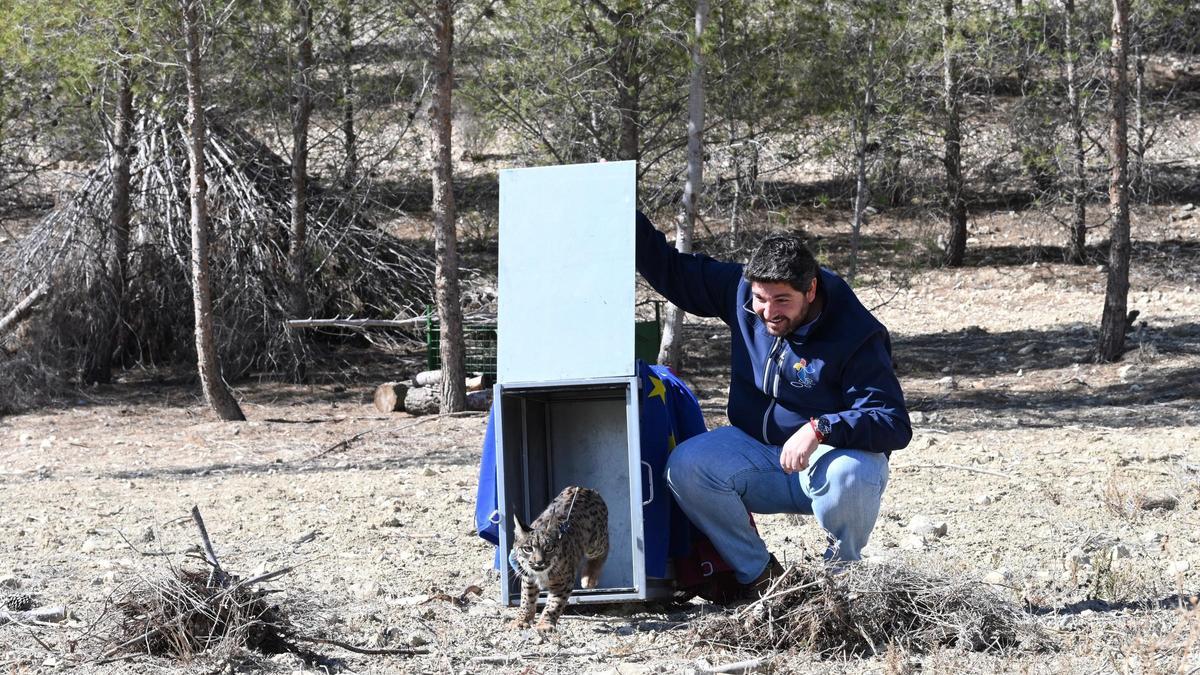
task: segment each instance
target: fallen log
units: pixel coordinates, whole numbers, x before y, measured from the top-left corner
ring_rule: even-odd
[[[411,415],[419,416],[437,413],[440,407],[440,389],[433,387],[413,387],[408,390],[404,402],[404,411]],[[466,395],[466,411],[486,412],[490,409],[493,393],[491,389],[484,389],[479,391],[469,391]]]
[[[55,623],[64,621],[66,617],[66,606],[46,606],[25,611],[13,612],[0,610],[0,625],[5,625],[9,623]]]
[[[48,295],[50,288],[48,282],[43,282],[21,301],[0,320],[0,338],[31,314],[36,306]]]

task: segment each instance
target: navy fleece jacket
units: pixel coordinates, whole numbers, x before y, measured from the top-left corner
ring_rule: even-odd
[[[778,338],[771,336],[751,307],[750,283],[743,276],[742,264],[722,262],[703,255],[679,253],[640,211],[637,216],[636,261],[637,271],[669,301],[693,315],[721,318],[729,327],[732,340],[728,416],[732,424],[766,444],[781,445],[812,417],[824,416],[830,423],[830,432],[824,443],[837,447],[889,453],[908,444],[913,433],[901,389],[894,372],[888,331],[861,303],[846,282],[828,270],[821,269],[819,291],[825,299],[821,315],[802,336],[796,333]]]

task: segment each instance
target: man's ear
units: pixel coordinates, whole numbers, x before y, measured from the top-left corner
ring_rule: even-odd
[[[810,286],[805,294],[806,302],[812,303],[815,299],[817,292],[817,279],[815,276],[811,281]]]
[[[528,536],[529,532],[528,528],[522,524],[518,516],[514,512],[513,518],[515,537],[518,541]]]

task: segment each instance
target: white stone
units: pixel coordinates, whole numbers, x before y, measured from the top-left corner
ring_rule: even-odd
[[[1142,542],[1147,545],[1154,545],[1162,543],[1165,539],[1164,535],[1154,530],[1150,529],[1143,532],[1141,539]]]
[[[992,504],[994,500],[990,495],[986,494],[979,494],[974,499],[975,504],[985,506]]]
[[[1190,568],[1190,563],[1186,560],[1176,560],[1168,564],[1167,569],[1167,573],[1175,575],[1181,575],[1187,572]]]
[[[921,436],[912,440],[906,449],[910,451],[918,451],[932,447],[935,443],[935,438],[928,436]]]
[[[912,518],[907,527],[908,531],[913,534],[925,537],[939,538],[945,536],[948,532],[948,526],[945,521],[934,521],[923,515],[919,515]]]
[[[927,544],[925,538],[919,535],[909,535],[900,542],[900,548],[907,550],[912,550],[917,551],[927,549]]]
[[[427,594],[417,594],[419,595],[408,596],[397,598],[388,603],[392,605],[405,606],[414,606],[428,601],[432,597]]]
[[[1028,355],[1034,352],[1037,347],[1037,343],[1029,343],[1020,349],[1018,352],[1019,355],[1024,356]]]
[[[500,614],[496,607],[483,604],[471,604],[467,611],[468,616],[481,617],[494,617]]]
[[[938,380],[937,385],[944,390],[955,390],[958,386],[954,377],[948,375]]]
[[[1007,569],[1001,568],[988,573],[984,578],[984,582],[993,585],[1009,585],[1012,580],[1012,575]]]

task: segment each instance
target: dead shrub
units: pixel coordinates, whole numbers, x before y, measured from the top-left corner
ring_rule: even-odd
[[[175,569],[168,575],[156,580],[142,579],[126,591],[116,602],[119,617],[114,635],[110,637],[106,658],[121,654],[147,654],[188,660],[201,653],[216,650],[230,655],[244,649],[267,654],[300,651],[290,641],[295,632],[282,610],[266,601],[266,593],[234,578],[218,582],[219,577],[200,570]]]
[[[762,598],[727,615],[717,616],[694,629],[696,637],[753,650],[799,650],[827,657],[880,655],[895,649],[919,654],[945,647],[976,651],[1028,649],[1043,650],[1052,645],[1031,617],[977,580],[959,576],[936,575],[899,563],[857,563],[840,570],[818,561],[789,567]]]

